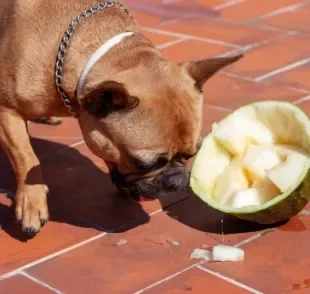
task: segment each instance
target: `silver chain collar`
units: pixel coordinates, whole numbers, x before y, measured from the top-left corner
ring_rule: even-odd
[[[62,86],[63,70],[65,56],[68,45],[70,40],[74,33],[76,26],[80,23],[82,19],[90,17],[98,12],[107,8],[115,7],[119,7],[123,11],[129,13],[127,9],[121,4],[115,1],[104,1],[103,3],[99,3],[95,6],[91,8],[86,10],[80,14],[74,19],[72,21],[65,33],[60,44],[58,53],[56,61],[55,74],[55,82],[58,93],[59,93],[64,104],[68,109],[71,114],[76,118],[78,117],[78,113],[74,109],[72,102],[69,97],[64,90]]]

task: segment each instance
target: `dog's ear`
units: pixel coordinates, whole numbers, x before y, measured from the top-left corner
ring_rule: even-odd
[[[201,91],[205,82],[209,79],[216,73],[223,68],[237,61],[243,57],[243,53],[242,54],[229,57],[223,57],[211,58],[202,60],[187,62],[180,64],[181,67],[185,69],[190,76],[196,81],[196,87]]]
[[[111,112],[123,109],[128,109],[136,107],[139,103],[139,99],[130,95],[123,84],[119,83],[115,81],[106,81],[85,95],[80,100],[80,102],[84,108],[90,113],[99,116],[105,116]]]

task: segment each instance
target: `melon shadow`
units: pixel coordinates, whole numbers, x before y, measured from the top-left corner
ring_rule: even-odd
[[[254,223],[232,216],[219,212],[208,205],[190,191],[187,198],[174,205],[167,206],[165,210],[168,215],[187,226],[206,233],[222,234],[222,224],[221,220],[223,219],[223,228],[224,234],[235,234],[253,232],[257,232],[271,228],[278,227],[286,222],[283,222],[272,225],[263,225]],[[163,198],[161,201],[162,206],[165,207],[165,201]]]

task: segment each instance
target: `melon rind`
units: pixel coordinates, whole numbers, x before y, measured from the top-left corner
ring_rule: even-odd
[[[274,224],[288,220],[299,213],[310,201],[310,160],[307,160],[303,173],[289,190],[261,206],[242,207],[238,209],[226,206],[222,206],[214,201],[207,190],[201,184],[200,177],[202,179],[200,161],[202,160],[200,157],[200,152],[198,152],[193,163],[190,179],[190,186],[196,196],[197,196],[211,207],[223,213],[235,216],[241,219],[261,224]],[[294,108],[297,114],[301,116],[307,126],[307,133],[309,133],[309,143],[310,141],[310,121],[306,114],[298,107],[288,102],[272,101],[260,101],[249,105],[257,105],[272,103],[275,103],[281,106]],[[213,139],[211,131],[204,139],[203,141],[202,150],[204,144]],[[239,111],[248,106],[248,105],[245,105],[233,112]],[[196,170],[200,170],[200,174],[196,174]],[[223,121],[232,114],[230,114],[221,121]],[[310,148],[308,151],[310,154]]]

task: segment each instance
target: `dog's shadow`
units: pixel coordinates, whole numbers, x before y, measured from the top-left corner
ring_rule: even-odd
[[[148,222],[149,218],[148,214],[143,210],[140,204],[129,199],[121,198],[112,182],[109,175],[101,167],[96,165],[87,157],[83,155],[77,150],[61,144],[35,138],[32,138],[32,144],[38,155],[44,150],[48,150],[51,155],[47,157],[42,156],[41,163],[45,182],[50,190],[48,200],[51,217],[51,222],[59,222],[81,227],[92,228],[107,232],[123,232],[132,228]],[[28,237],[21,232],[20,225],[14,221],[14,208],[7,200],[4,204],[0,202],[0,224],[2,229],[11,236],[21,241],[27,241]],[[0,192],[15,191],[16,187],[14,174],[10,167],[4,151],[0,148],[0,162],[1,166],[0,175]]]
[[[81,227],[92,228],[107,232],[123,232],[148,222],[150,218],[139,203],[120,197],[108,174],[99,166],[95,165],[89,158],[83,155],[77,150],[61,144],[32,137],[32,144],[37,153],[48,150],[51,155],[40,160],[45,181],[51,191],[48,199],[51,216],[51,221],[68,224]],[[187,226],[208,233],[221,234],[221,219],[224,218],[224,234],[230,234],[261,230],[267,226],[261,226],[223,215],[209,207],[195,196],[188,192],[188,198],[170,206],[169,195],[159,201],[168,215]],[[12,237],[24,242],[28,240],[27,236],[21,232],[20,225],[14,221],[13,205],[7,205],[0,202],[0,224],[2,229]],[[6,158],[4,151],[0,148],[0,189],[7,191],[15,191],[15,177]]]

